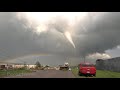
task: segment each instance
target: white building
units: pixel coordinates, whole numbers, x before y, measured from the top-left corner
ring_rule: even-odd
[[[23,66],[25,65],[15,65],[15,64],[11,66],[15,69],[16,67],[16,69],[21,68],[25,67]]]
[[[29,69],[34,68],[36,68],[36,65],[27,65],[28,70]]]

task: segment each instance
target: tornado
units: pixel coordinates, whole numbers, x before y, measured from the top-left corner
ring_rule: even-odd
[[[75,45],[72,39],[71,34],[67,31],[65,32],[64,33],[65,36],[72,45],[75,49]]]

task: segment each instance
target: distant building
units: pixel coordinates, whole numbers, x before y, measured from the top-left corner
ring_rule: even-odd
[[[0,70],[6,69],[6,64],[0,64]]]
[[[27,69],[31,69],[36,67],[36,65],[27,65],[16,63],[0,63],[0,70],[7,69],[15,69],[24,68],[26,66]]]
[[[15,64],[11,66],[15,69],[23,68],[24,66],[25,65]]]
[[[96,60],[96,68],[99,70],[107,70],[111,71],[120,72],[120,57],[116,57],[118,58],[113,58],[104,60],[100,59]]]
[[[12,69],[13,68],[11,64],[7,64],[4,63],[0,64],[0,70],[7,69]]]
[[[27,65],[28,70],[29,69],[33,69],[36,68],[36,65]]]

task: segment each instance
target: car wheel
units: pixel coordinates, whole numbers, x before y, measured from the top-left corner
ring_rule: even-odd
[[[96,74],[92,75],[95,77],[96,77]]]
[[[81,76],[82,76],[81,72],[80,75]]]
[[[82,73],[79,72],[79,76],[82,76]]]

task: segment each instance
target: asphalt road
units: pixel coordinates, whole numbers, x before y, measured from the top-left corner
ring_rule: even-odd
[[[35,72],[34,72],[21,75],[14,76],[6,77],[4,78],[75,78],[75,77],[71,71],[67,71],[55,70],[39,70]]]

